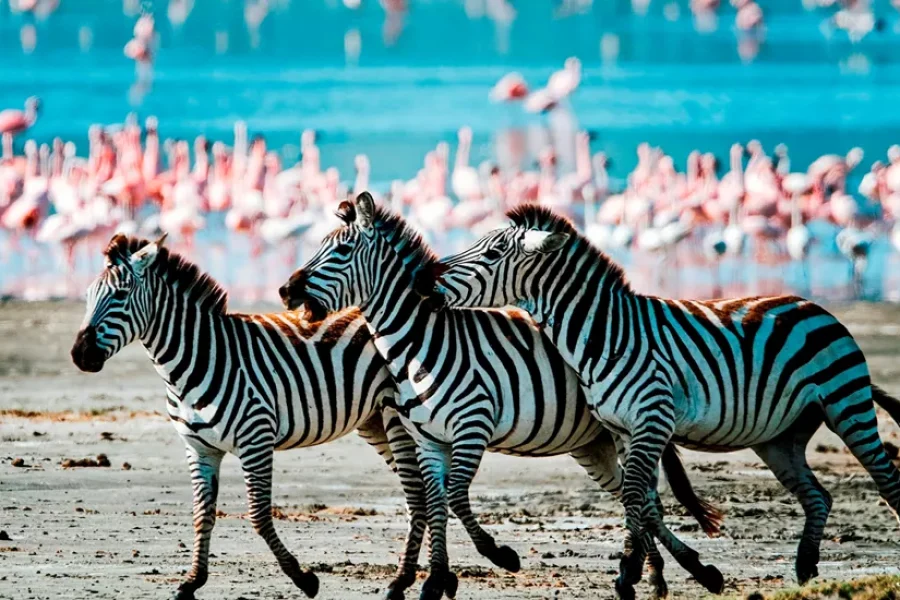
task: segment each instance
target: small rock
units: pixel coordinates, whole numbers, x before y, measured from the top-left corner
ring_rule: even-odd
[[[127,462],[124,462],[122,465],[122,469],[125,470],[131,470],[132,468],[131,464]]]
[[[4,530],[0,530],[0,541],[11,541],[11,539],[8,533]]]
[[[22,457],[17,457],[11,463],[13,467],[24,467],[26,466],[25,461]]]

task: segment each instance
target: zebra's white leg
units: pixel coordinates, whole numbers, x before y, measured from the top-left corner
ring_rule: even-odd
[[[453,446],[448,487],[448,497],[451,510],[459,518],[479,552],[497,566],[511,572],[520,571],[521,563],[518,554],[508,546],[498,546],[492,536],[482,528],[472,510],[469,495],[469,489],[472,481],[476,475],[491,435],[484,428],[482,423],[477,427],[472,427],[457,433]]]
[[[832,499],[829,493],[820,483],[807,463],[806,454],[806,447],[815,430],[804,430],[790,431],[771,442],[754,447],[754,451],[765,463],[783,486],[795,496],[800,503],[805,513],[805,523],[798,549],[795,566],[798,580],[801,584],[818,575],[817,565],[820,557],[820,546],[828,516],[832,507]]]
[[[447,548],[446,529],[448,517],[448,508],[446,480],[450,467],[450,451],[446,446],[426,440],[418,440],[417,451],[418,460],[425,484],[427,521],[430,532],[430,574],[422,586],[420,600],[440,600],[445,591],[452,588],[455,578],[449,571],[449,560]]]
[[[211,537],[215,522],[219,469],[224,453],[211,449],[204,448],[202,454],[188,445],[186,452],[191,475],[193,491],[193,515],[194,539],[191,568],[185,580],[179,586],[175,596],[175,600],[193,600],[194,592],[206,583],[208,576],[208,558]]]
[[[403,427],[395,411],[386,408],[382,414],[375,414],[359,431],[360,436],[376,449],[392,470],[398,474],[404,491],[408,517],[408,531],[404,548],[401,554],[397,573],[389,585],[385,596],[386,600],[403,600],[405,591],[415,582],[418,565],[418,559],[427,525],[425,506],[425,490],[417,459],[415,442]]]
[[[248,498],[248,507],[251,523],[255,531],[264,539],[276,558],[284,573],[309,597],[313,597],[318,593],[319,583],[317,576],[312,572],[302,570],[297,560],[283,544],[275,531],[272,515],[272,500],[271,496],[272,480],[273,448],[274,438],[270,444],[260,444],[250,449],[245,449],[240,455]]]

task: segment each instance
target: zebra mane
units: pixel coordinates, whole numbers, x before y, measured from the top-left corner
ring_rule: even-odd
[[[631,289],[624,270],[604,253],[593,245],[582,235],[568,218],[557,213],[547,207],[531,203],[524,203],[507,212],[506,216],[512,221],[513,225],[524,228],[557,233],[568,233],[576,239],[579,246],[585,248],[604,268],[612,283],[628,291]]]
[[[402,216],[382,206],[376,205],[372,225],[388,242],[400,256],[417,283],[422,284],[426,283],[423,277],[432,276],[434,268],[438,263],[438,258],[419,232],[405,221]]]
[[[164,246],[159,248],[155,259],[149,268],[171,286],[180,290],[198,304],[204,304],[211,313],[224,314],[227,308],[227,292],[220,284],[198,266],[179,254],[171,251]],[[131,255],[153,242],[141,238],[115,235],[103,252],[112,264],[127,261]]]

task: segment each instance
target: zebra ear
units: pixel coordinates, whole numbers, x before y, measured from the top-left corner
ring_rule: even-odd
[[[523,250],[526,252],[548,253],[560,249],[569,238],[569,234],[564,232],[552,232],[533,230],[529,230],[525,232],[522,243]]]
[[[374,220],[375,214],[375,206],[374,199],[370,193],[366,191],[364,191],[357,196],[356,203],[358,214],[358,221],[361,227],[367,228],[371,226]]]
[[[129,261],[130,266],[135,275],[139,277],[145,272],[148,267],[154,263],[159,253],[160,247],[159,242],[154,242],[148,244],[132,254]]]

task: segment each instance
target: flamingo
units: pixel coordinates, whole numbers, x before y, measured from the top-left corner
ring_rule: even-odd
[[[13,138],[33,126],[37,119],[41,106],[40,98],[32,96],[25,101],[24,110],[8,109],[0,111],[0,136],[2,136],[3,146],[3,150],[2,159],[8,159],[12,157],[12,148]]]
[[[508,102],[521,101],[528,95],[529,91],[526,81],[520,73],[516,72],[512,72],[504,76],[494,85],[489,94],[489,99],[493,102]]]
[[[581,61],[576,57],[571,57],[565,60],[564,68],[553,73],[549,79],[546,86],[546,90],[555,98],[557,102],[567,97],[576,90],[580,83],[581,77]]]
[[[472,139],[472,130],[468,127],[462,127],[458,133],[458,144],[454,167],[451,177],[451,187],[454,194],[459,200],[476,199],[482,196],[481,186],[477,170],[469,165],[469,161]]]
[[[868,262],[868,258],[873,240],[872,235],[852,225],[841,230],[837,235],[836,242],[839,250],[844,257],[850,262],[853,291],[856,298],[862,297],[863,288],[863,278]]]

